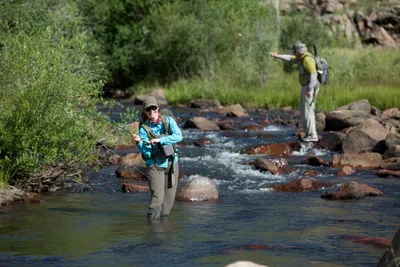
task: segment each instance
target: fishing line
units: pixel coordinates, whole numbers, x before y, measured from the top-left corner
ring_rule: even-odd
[[[94,118],[99,118],[115,126],[121,130],[125,131],[125,132],[130,134],[133,135],[134,135],[133,133],[120,126],[116,123],[110,120],[100,116],[99,114],[96,114],[89,111],[84,111],[84,112],[92,115],[96,117]]]

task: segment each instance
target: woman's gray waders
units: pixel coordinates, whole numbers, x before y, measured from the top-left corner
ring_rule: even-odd
[[[158,219],[162,217],[168,216],[173,206],[175,198],[177,188],[179,171],[179,166],[177,161],[170,167],[173,167],[173,173],[169,173],[171,168],[162,168],[153,165],[147,166],[147,175],[149,179],[149,184],[151,195],[149,207],[147,217],[149,220],[153,220]]]

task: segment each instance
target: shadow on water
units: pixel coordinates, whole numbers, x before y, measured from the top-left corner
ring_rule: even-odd
[[[257,157],[243,152],[251,146],[259,144],[285,143],[297,140],[293,135],[295,128],[290,126],[271,125],[258,132],[251,132],[243,130],[212,132],[184,130],[183,135],[189,145],[181,148],[181,168],[185,176],[180,184],[194,174],[211,177],[218,185],[221,199],[211,203],[187,202],[176,202],[170,218],[149,225],[145,218],[149,198],[148,193],[121,193],[121,186],[124,180],[115,175],[116,165],[92,171],[87,179],[96,192],[74,193],[58,193],[40,196],[42,204],[24,204],[3,208],[0,213],[0,266],[163,266],[167,267],[208,266],[222,266],[238,260],[247,260],[271,266],[315,266],[332,267],[347,266],[356,267],[375,266],[385,249],[357,243],[347,236],[373,236],[391,239],[398,227],[400,216],[400,180],[379,178],[373,172],[360,170],[352,177],[336,177],[337,169],[303,165],[301,161],[314,154],[331,161],[333,153],[328,151],[304,149],[287,158],[293,172],[277,175],[257,171],[249,163]],[[272,191],[267,187],[301,178],[306,170],[317,170],[320,174],[315,179],[332,183],[336,186],[348,181],[362,182],[382,190],[386,195],[376,198],[367,198],[357,201],[327,201],[319,197],[324,189],[309,193],[284,193]],[[193,110],[175,108],[174,112],[180,119],[180,127],[189,117],[203,115]],[[257,124],[269,113],[257,112],[249,119],[237,122]],[[212,143],[204,147],[192,146],[193,140],[208,138]],[[220,114],[206,113],[207,118],[222,118]],[[134,151],[120,151],[124,155]],[[119,115],[118,109],[112,114]]]

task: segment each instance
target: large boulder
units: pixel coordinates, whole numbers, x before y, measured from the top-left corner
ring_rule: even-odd
[[[328,112],[326,116],[326,120],[325,131],[340,131],[344,129],[362,124],[366,119],[370,116],[368,112],[361,110],[336,110],[334,111]]]
[[[356,199],[361,199],[364,195],[361,190],[359,185],[357,182],[351,181],[340,186],[339,191],[336,192],[332,191],[326,191],[322,193],[321,198],[323,198],[331,200],[335,200]]]
[[[143,180],[147,177],[144,176],[145,162],[142,157],[141,153],[135,154],[137,153],[129,153],[122,159],[119,166],[115,172],[117,176],[126,179]]]
[[[328,149],[334,151],[341,151],[342,149],[342,141],[346,135],[346,134],[339,132],[335,132],[331,131],[324,133],[324,134],[321,139],[318,143],[318,145],[322,148]]]
[[[237,105],[233,105],[221,108],[219,111],[220,114],[225,114],[230,117],[247,117],[249,116],[245,111],[243,107],[239,104],[235,104]]]
[[[203,177],[198,175],[193,175],[191,179],[185,182],[184,185],[178,188],[176,195],[176,199],[180,201],[211,201],[219,199],[219,194],[218,185],[211,179],[207,177]]]
[[[343,154],[337,154],[333,156],[333,162],[332,164],[334,168],[340,168],[345,166],[349,166],[355,168],[378,168],[382,162],[382,157],[383,156],[378,153],[363,153],[359,154],[353,153],[347,153]]]
[[[219,131],[220,129],[218,125],[214,122],[209,120],[202,117],[193,117],[193,118],[189,120],[184,123],[183,128],[186,129],[195,128],[204,131]]]
[[[390,130],[387,135],[385,139],[385,140],[380,141],[375,147],[373,152],[379,152],[377,153],[385,154],[387,150],[391,147],[400,145],[400,136],[396,131],[392,130]],[[384,157],[386,158],[393,157],[395,157],[390,155],[393,153],[389,152],[388,152],[389,154]]]
[[[371,119],[367,119],[364,123],[350,130],[342,140],[342,149],[344,153],[356,153],[371,152],[378,143],[380,141],[385,139],[389,131],[381,125],[378,121]]]
[[[364,99],[362,100],[361,100],[351,103],[350,104],[339,107],[337,110],[356,110],[363,111],[367,113],[370,113],[372,107],[368,100]]]

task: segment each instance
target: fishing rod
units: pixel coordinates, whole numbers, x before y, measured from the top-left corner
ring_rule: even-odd
[[[93,112],[85,111],[88,113],[96,117],[97,118],[99,118],[112,124],[118,128],[132,135],[134,135],[134,134],[124,128],[119,126],[119,125],[112,121],[100,116],[97,114],[91,113]],[[141,171],[140,169],[133,165],[129,165],[132,167],[143,175],[149,179],[151,179],[148,175]],[[116,155],[120,156],[104,144],[102,143],[100,143],[103,148],[109,151],[115,155]]]
[[[240,33],[237,34],[244,39],[244,40],[252,43],[257,45],[258,46],[264,51],[268,52],[266,48],[258,43],[250,40],[246,38]]]
[[[115,126],[121,130],[132,135],[134,135],[133,133],[120,126],[116,123],[110,120],[100,116],[99,114],[96,114],[89,111],[83,111],[90,114],[96,117],[97,118],[99,118]]]

